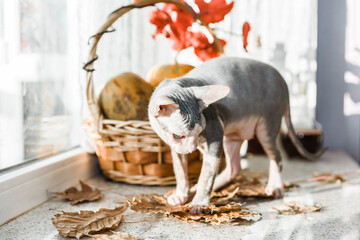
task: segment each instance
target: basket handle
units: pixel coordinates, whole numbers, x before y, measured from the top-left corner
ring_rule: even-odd
[[[88,61],[83,68],[86,72],[86,81],[87,79],[86,91],[87,101],[89,108],[91,114],[94,119],[97,128],[99,128],[100,115],[101,113],[95,94],[94,88],[93,75],[94,68],[93,67],[94,63],[98,58],[96,54],[97,49],[97,45],[101,38],[104,33],[112,32],[115,30],[108,30],[116,20],[126,13],[134,9],[139,8],[143,8],[149,6],[153,6],[157,3],[165,3],[174,4],[179,7],[190,13],[195,19],[199,21],[199,24],[205,27],[213,37],[214,42],[220,53],[223,53],[223,48],[219,40],[216,36],[214,32],[202,18],[188,5],[183,3],[178,0],[140,0],[129,5],[121,7],[110,14],[107,20],[98,31],[98,32],[90,38],[94,38],[92,43]]]

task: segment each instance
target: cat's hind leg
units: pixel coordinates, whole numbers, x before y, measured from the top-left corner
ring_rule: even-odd
[[[213,191],[215,191],[228,183],[236,177],[239,172],[241,168],[241,162],[240,149],[243,142],[244,141],[232,140],[225,136],[223,142],[225,157],[226,162],[226,166],[224,170],[215,178],[214,186],[213,187]]]
[[[281,169],[281,156],[276,144],[276,139],[280,129],[280,121],[277,121],[277,119],[272,119],[275,121],[259,121],[259,122],[256,128],[256,135],[265,152],[270,159],[269,170],[269,176],[267,185],[265,189],[266,194],[275,198],[279,198],[283,197],[283,192],[284,192],[280,173]]]

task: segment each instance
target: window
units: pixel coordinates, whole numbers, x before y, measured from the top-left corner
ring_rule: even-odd
[[[0,170],[28,161],[41,158],[67,150],[79,145],[81,95],[78,70],[74,71],[72,59],[77,52],[72,50],[69,41],[69,25],[67,1],[21,0],[19,1],[0,1],[0,128]]]

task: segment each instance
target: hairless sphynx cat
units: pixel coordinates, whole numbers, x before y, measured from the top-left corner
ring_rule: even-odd
[[[221,57],[207,61],[184,76],[174,79],[165,80],[157,87],[152,96],[149,105],[149,118],[151,125],[160,138],[171,147],[174,169],[177,183],[176,192],[167,199],[170,205],[184,204],[188,200],[189,184],[187,177],[187,160],[185,155],[199,149],[203,155],[203,164],[197,186],[197,190],[191,204],[191,213],[196,214],[201,212],[201,206],[209,205],[209,198],[211,191],[220,188],[232,180],[238,173],[240,169],[240,149],[242,141],[257,137],[270,160],[269,177],[265,193],[279,199],[283,194],[283,187],[280,173],[281,169],[281,157],[275,142],[280,130],[282,116],[284,116],[290,138],[298,150],[305,158],[312,159],[319,157],[325,149],[313,154],[306,151],[299,141],[294,131],[290,118],[289,97],[288,89],[285,81],[276,69],[264,63],[250,59],[231,57]],[[217,176],[222,149],[224,149],[226,164],[226,168]]]

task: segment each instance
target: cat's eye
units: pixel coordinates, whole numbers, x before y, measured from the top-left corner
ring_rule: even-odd
[[[176,139],[181,139],[185,137],[186,136],[176,135],[178,134],[173,134],[173,137]]]

